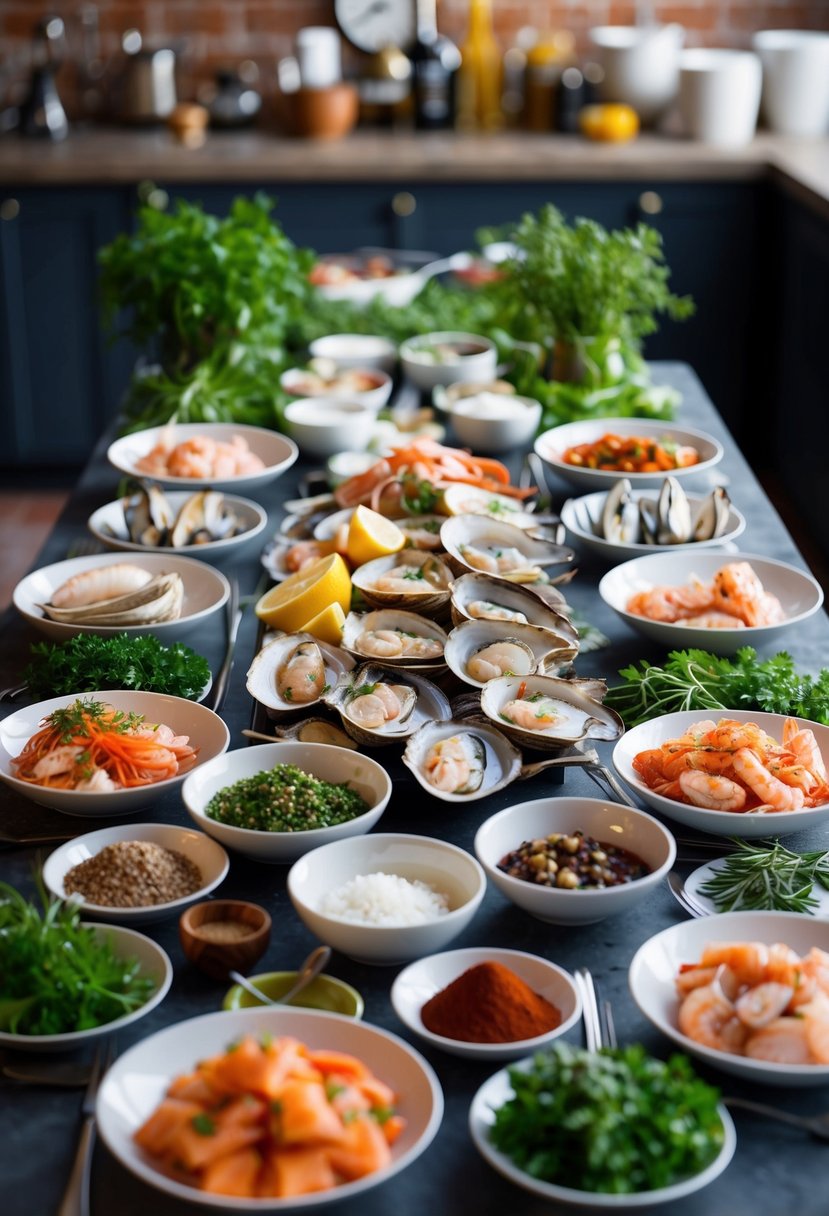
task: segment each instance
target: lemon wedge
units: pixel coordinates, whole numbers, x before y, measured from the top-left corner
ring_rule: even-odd
[[[355,567],[375,559],[395,553],[405,546],[406,536],[394,522],[363,505],[358,505],[350,519],[347,544],[347,556]]]
[[[256,615],[270,627],[296,633],[307,623],[333,606],[339,607],[341,615],[350,610],[351,584],[348,568],[340,553],[333,553],[318,560],[308,567],[280,582],[261,597],[255,607]]]
[[[298,632],[308,633],[319,640],[333,645],[340,646],[342,642],[342,637],[345,620],[345,613],[339,602],[335,602],[328,605],[311,619],[301,626]]]

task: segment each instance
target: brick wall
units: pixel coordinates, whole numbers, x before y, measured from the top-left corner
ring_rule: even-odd
[[[99,14],[101,55],[115,73],[121,33],[132,26],[141,30],[148,45],[173,42],[179,51],[181,95],[193,95],[201,79],[211,76],[216,67],[251,59],[258,64],[263,92],[274,89],[274,62],[291,51],[295,32],[304,25],[333,23],[333,0],[101,0],[95,5]],[[829,29],[829,0],[652,0],[651,6],[659,22],[676,21],[687,27],[687,45],[746,46],[753,30],[771,27]],[[66,63],[61,72],[62,93],[71,99],[76,81],[72,63],[80,52],[80,13],[84,0],[0,0],[0,102],[23,86],[30,62],[30,40],[35,23],[46,13],[57,13],[65,19],[67,34]],[[522,26],[571,29],[583,48],[590,26],[608,23],[630,23],[636,18],[637,0],[493,0],[495,30],[505,50]],[[469,0],[439,0],[439,22],[442,30],[458,42],[463,39]],[[352,67],[360,63],[357,52],[346,59]]]

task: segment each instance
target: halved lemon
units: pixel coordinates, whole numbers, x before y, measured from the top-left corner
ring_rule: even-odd
[[[337,601],[328,605],[319,613],[300,627],[299,632],[308,633],[317,639],[337,646],[341,645],[345,618],[344,610]]]
[[[310,566],[279,583],[261,597],[255,607],[256,615],[270,627],[290,632],[299,631],[305,622],[310,621],[333,605],[338,605],[343,614],[350,609],[351,583],[348,567],[340,554],[335,553],[321,558]]]
[[[358,505],[350,519],[347,544],[347,556],[355,567],[375,559],[395,553],[404,547],[406,540],[405,535],[395,523],[378,513],[362,505]]]

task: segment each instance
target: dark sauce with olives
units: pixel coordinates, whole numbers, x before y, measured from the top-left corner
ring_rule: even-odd
[[[636,854],[619,846],[598,841],[578,830],[570,834],[552,833],[545,837],[526,841],[499,861],[497,868],[513,877],[551,888],[576,890],[603,889],[632,882],[651,873],[651,868]]]

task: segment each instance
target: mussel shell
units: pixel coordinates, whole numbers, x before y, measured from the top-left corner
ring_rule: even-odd
[[[700,502],[692,525],[692,537],[694,541],[703,542],[717,539],[728,530],[731,518],[731,502],[727,492],[723,486],[716,486],[707,497]]]
[[[546,585],[535,590],[517,585],[477,572],[464,574],[455,580],[451,594],[451,610],[453,623],[458,626],[464,621],[479,619],[471,616],[466,608],[468,604],[480,600],[497,603],[511,610],[522,612],[530,624],[544,628],[578,648],[578,634],[565,613],[546,601],[548,591],[556,604],[564,602],[560,593]],[[517,622],[500,621],[500,625],[510,627]]]
[[[533,675],[524,678],[507,676],[490,681],[481,692],[481,708],[486,717],[518,745],[541,751],[556,751],[585,739],[614,740],[621,736],[625,728],[618,714],[603,705],[599,697],[607,689],[603,681],[593,680],[564,679],[545,675]],[[540,693],[572,707],[572,715],[567,722],[538,731],[528,730],[505,720],[500,712],[504,705],[517,698],[522,683],[527,694]]]
[[[532,571],[543,570],[547,578],[551,577],[548,568],[558,565],[569,566],[576,556],[570,547],[536,539],[514,525],[482,516],[466,514],[448,519],[441,529],[441,540],[450,560],[450,564],[457,573],[487,573],[489,577],[511,583],[534,582],[539,576]],[[464,546],[515,548],[525,556],[527,564],[525,569],[501,574],[477,570],[464,556],[462,550]]]
[[[159,487],[151,483],[139,482],[134,492],[128,497],[122,500],[123,515],[128,539],[137,544],[156,547],[165,546],[174,523],[175,514],[164,493]]]
[[[684,544],[692,538],[692,527],[691,510],[687,494],[677,479],[667,476],[660,490],[656,506],[657,527],[656,532],[656,542],[661,545]]]
[[[476,619],[461,623],[451,631],[445,649],[445,660],[450,669],[464,682],[482,689],[486,683],[475,679],[467,670],[469,659],[483,647],[506,641],[516,642],[528,652],[530,666],[528,674],[545,672],[552,667],[565,668],[578,654],[578,646],[565,637],[537,625],[481,619]]]
[[[443,651],[447,640],[447,633],[432,620],[418,614],[399,609],[379,609],[366,613],[349,613],[345,621],[343,633],[343,648],[359,660],[378,662],[394,666],[421,670],[444,667]],[[423,637],[437,640],[441,643],[442,651],[440,656],[422,659],[406,656],[380,658],[357,648],[357,640],[364,631],[401,630]]]
[[[430,552],[413,548],[402,550],[395,554],[373,560],[357,568],[352,575],[352,582],[360,591],[367,604],[376,608],[399,608],[428,615],[442,611],[449,602],[452,574],[445,562]],[[411,591],[378,590],[375,585],[377,579],[398,566],[404,565],[413,568],[420,568],[427,564],[434,573],[428,580],[418,579],[412,581]],[[437,578],[437,586],[433,582],[433,578]]]
[[[486,797],[507,785],[519,776],[523,760],[519,751],[501,731],[480,720],[462,721],[452,719],[444,722],[427,722],[408,741],[402,758],[422,787],[432,796],[443,801],[463,803]],[[479,787],[467,793],[453,793],[439,790],[428,781],[423,771],[424,759],[433,745],[443,739],[465,734],[471,735],[483,745],[485,756],[483,778]]]
[[[446,695],[430,681],[413,671],[386,664],[367,663],[342,676],[336,687],[324,696],[325,703],[339,713],[342,726],[348,735],[359,743],[372,747],[383,746],[407,739],[425,723],[446,721],[452,714]],[[416,695],[413,708],[405,717],[391,720],[376,729],[370,729],[352,720],[346,713],[353,689],[380,682],[411,687]]]
[[[212,490],[202,490],[191,495],[181,506],[169,535],[169,545],[174,548],[223,539],[235,535],[239,528],[239,520],[220,492]]]
[[[277,690],[277,675],[293,650],[302,643],[313,642],[318,646],[323,660],[326,684],[332,688],[336,685],[340,678],[354,667],[354,659],[342,649],[323,642],[306,633],[295,633],[266,637],[264,645],[254,658],[247,672],[246,688],[253,698],[265,707],[269,717],[276,719],[293,718],[321,704],[324,694],[302,704],[293,703],[282,698]]]

